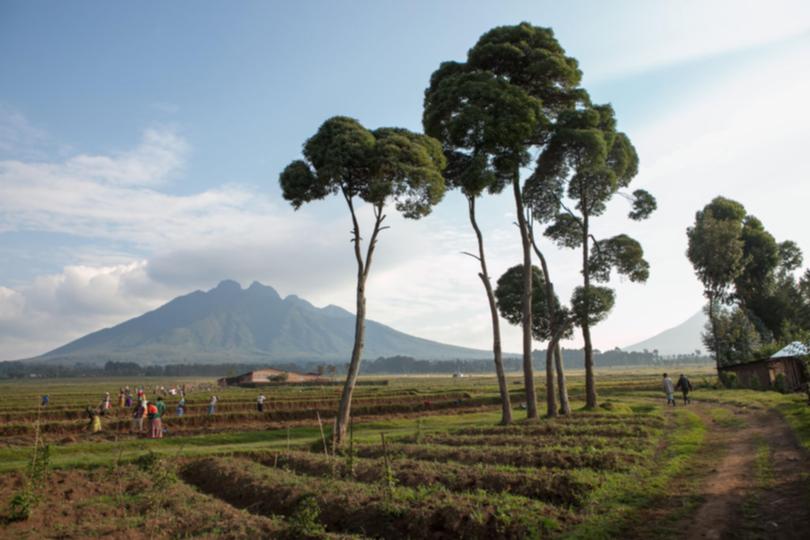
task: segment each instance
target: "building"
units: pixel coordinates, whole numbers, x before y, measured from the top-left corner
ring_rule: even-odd
[[[326,382],[326,380],[317,374],[313,373],[299,373],[271,368],[267,368],[242,374],[237,376],[218,379],[218,386],[255,386],[282,383],[301,383]]]
[[[808,381],[808,375],[804,357],[810,354],[810,348],[800,342],[793,342],[769,358],[720,368],[722,372],[736,374],[738,387],[747,388],[777,389],[777,379],[781,373],[784,382],[784,390],[789,392],[801,390]]]

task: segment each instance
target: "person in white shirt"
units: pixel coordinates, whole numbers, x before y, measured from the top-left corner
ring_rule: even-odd
[[[257,400],[257,409],[260,413],[264,411],[264,403],[266,399],[266,398],[262,392],[258,397]]]
[[[673,382],[666,372],[663,375],[663,388],[666,394],[667,400],[667,405],[677,406],[674,397],[674,387]]]

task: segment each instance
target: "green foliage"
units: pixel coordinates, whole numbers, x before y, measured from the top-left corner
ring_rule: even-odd
[[[578,287],[574,290],[571,301],[572,310],[576,319],[581,326],[585,320],[590,325],[597,324],[606,318],[611,310],[615,303],[615,295],[613,290],[607,287],[595,286],[591,286],[587,290],[583,287]]]
[[[755,355],[761,344],[759,334],[744,311],[737,306],[730,309],[720,309],[715,315],[715,323],[716,335],[712,335],[712,322],[708,320],[703,336],[705,346],[716,355],[718,362],[720,366],[739,364],[756,359]]]
[[[749,384],[751,389],[754,390],[762,390],[763,388],[762,384],[757,374],[753,374],[750,379]]]
[[[432,206],[440,201],[444,192],[443,170],[446,164],[440,145],[435,139],[398,128],[381,128],[372,132],[352,118],[337,116],[325,121],[316,134],[304,144],[304,159],[291,162],[279,176],[284,197],[297,209],[305,203],[324,198],[329,195],[340,193],[348,199],[356,197],[382,208],[392,198],[396,207],[406,217],[416,219],[429,213]]]
[[[620,234],[611,238],[597,242],[591,255],[589,264],[591,273],[594,280],[607,283],[610,279],[611,270],[615,268],[617,272],[628,277],[632,282],[645,282],[649,276],[649,265],[643,256],[643,250],[638,241],[624,234]]]
[[[532,333],[534,338],[540,341],[548,341],[554,333],[559,333],[564,337],[568,337],[572,334],[571,314],[560,305],[559,299],[555,296],[552,304],[557,307],[554,315],[555,327],[552,329],[546,294],[545,280],[542,272],[537,266],[532,266]],[[516,265],[507,270],[498,280],[495,292],[499,311],[502,317],[514,325],[520,325],[522,321],[523,265]]]
[[[688,245],[687,255],[694,268],[698,278],[704,286],[706,295],[710,302],[714,300],[722,300],[726,295],[728,290],[743,269],[743,242],[739,237],[745,210],[739,203],[718,196],[702,210],[696,213],[695,224],[687,229]]]
[[[787,389],[786,378],[784,373],[778,373],[775,378],[774,383],[774,388],[778,391],[782,393],[786,393]]]
[[[290,525],[291,532],[297,537],[309,538],[322,536],[325,532],[325,527],[320,521],[320,508],[318,504],[318,500],[315,495],[309,494],[301,497],[288,521]]]
[[[720,380],[724,387],[730,389],[734,389],[738,388],[738,381],[736,373],[732,372],[720,372]]]

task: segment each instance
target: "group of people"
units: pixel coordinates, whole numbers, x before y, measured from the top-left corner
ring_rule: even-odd
[[[684,405],[690,404],[689,392],[694,388],[686,375],[680,374],[678,381],[674,385],[672,380],[667,373],[663,373],[663,387],[667,400],[667,405],[675,407],[676,403],[674,392],[679,389],[682,393]]]

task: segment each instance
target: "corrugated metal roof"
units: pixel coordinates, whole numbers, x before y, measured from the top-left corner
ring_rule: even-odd
[[[770,357],[773,359],[789,357],[801,356],[810,354],[810,347],[798,341],[795,341],[785,347]]]

